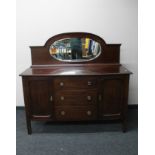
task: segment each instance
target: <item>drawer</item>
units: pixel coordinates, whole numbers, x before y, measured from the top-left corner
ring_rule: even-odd
[[[78,106],[79,107],[71,106],[62,106],[60,107],[56,107],[55,112],[56,118],[57,120],[66,121],[74,121],[89,120],[93,120],[97,119],[97,110],[95,106],[87,106],[83,107],[82,105],[82,107]]]
[[[85,89],[89,88],[87,89],[92,88],[90,89],[96,88],[97,84],[97,80],[96,78],[84,77],[62,77],[54,79],[54,85],[55,89],[62,89],[60,90],[67,89]]]
[[[85,91],[83,90],[79,91],[71,90],[73,91],[58,91],[55,96],[55,104],[56,106],[69,105],[96,105],[97,101],[97,91],[95,90],[91,91],[93,90]]]

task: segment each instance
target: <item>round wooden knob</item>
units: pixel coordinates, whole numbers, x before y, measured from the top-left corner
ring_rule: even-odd
[[[89,116],[93,114],[92,113],[91,111],[87,111],[87,115]]]
[[[63,115],[65,115],[65,111],[61,111],[61,115],[65,116]]]
[[[64,83],[62,82],[60,82],[60,86],[64,86]]]
[[[61,100],[64,100],[64,96],[61,96]]]

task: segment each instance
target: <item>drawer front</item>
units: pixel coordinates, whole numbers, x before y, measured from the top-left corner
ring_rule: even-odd
[[[62,121],[74,121],[89,120],[93,120],[97,119],[97,110],[95,106],[78,107],[72,106],[62,106],[60,107],[56,107],[55,111],[56,119]]]
[[[71,105],[96,105],[97,101],[97,91],[93,90],[95,91],[88,90],[90,91],[76,91],[72,90],[74,91],[60,91],[56,93],[55,98],[55,104],[56,106]]]
[[[60,78],[56,78],[54,81],[54,85],[55,89],[65,90],[68,89],[92,89],[96,88],[97,84],[97,80],[94,78],[87,77],[89,78],[83,77],[71,77],[69,78],[64,77]]]

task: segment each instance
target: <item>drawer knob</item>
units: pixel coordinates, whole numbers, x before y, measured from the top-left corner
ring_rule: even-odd
[[[65,115],[65,111],[61,111],[61,115],[64,116]]]
[[[93,85],[92,84],[91,80],[90,82],[89,80],[87,84],[89,85],[87,86],[89,86]]]
[[[64,83],[62,82],[60,82],[60,86],[64,86]]]
[[[61,96],[61,100],[64,100],[64,96]]]
[[[89,100],[91,100],[91,96],[87,96],[87,100],[91,101]]]
[[[90,116],[92,115],[92,112],[91,111],[87,111],[87,115]]]

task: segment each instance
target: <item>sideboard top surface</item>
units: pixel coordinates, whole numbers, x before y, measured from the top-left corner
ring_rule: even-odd
[[[108,75],[127,74],[131,74],[131,72],[121,65],[117,65],[101,66],[97,65],[99,66],[94,65],[96,66],[73,66],[75,67],[67,66],[53,66],[47,67],[31,67],[24,71],[20,76],[74,76],[91,75]]]

